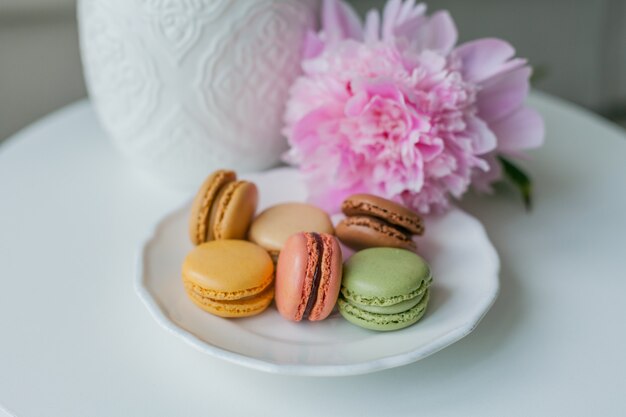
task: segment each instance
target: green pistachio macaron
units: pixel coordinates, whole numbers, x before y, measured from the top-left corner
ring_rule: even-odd
[[[420,320],[426,311],[432,279],[430,267],[421,257],[408,250],[382,247],[366,249],[354,254],[344,265],[342,286],[338,304],[341,315],[352,323],[367,329],[382,331],[398,330],[409,326]]]

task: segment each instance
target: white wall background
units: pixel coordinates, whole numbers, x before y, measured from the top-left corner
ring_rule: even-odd
[[[626,107],[626,0],[433,0],[428,2],[431,10],[450,9],[458,25],[462,40],[493,36],[505,38],[516,46],[520,55],[528,58],[543,76],[536,82],[536,87],[598,111],[606,111],[617,106]],[[80,64],[75,16],[75,0],[0,0],[0,140],[7,137],[22,127],[55,109],[85,96],[85,91]],[[371,7],[383,5],[384,0],[351,0],[361,13]]]

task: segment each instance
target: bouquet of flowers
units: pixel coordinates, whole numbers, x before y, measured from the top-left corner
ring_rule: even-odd
[[[305,43],[302,65],[303,73],[292,86],[286,109],[284,132],[291,147],[284,159],[299,167],[307,182],[312,200],[327,210],[336,211],[345,197],[355,193],[372,193],[401,203],[422,214],[444,211],[449,205],[450,197],[460,199],[471,185],[481,191],[490,191],[493,183],[502,177],[503,169],[522,187],[529,203],[530,184],[526,176],[512,164],[511,158],[523,157],[523,150],[542,145],[545,125],[538,113],[523,104],[529,90],[530,68],[524,59],[516,58],[512,45],[500,39],[481,39],[457,45],[457,28],[446,10],[427,15],[425,5],[411,0],[389,0],[381,14],[376,10],[369,11],[363,23],[349,5],[339,0],[324,0],[320,32],[309,33]]]

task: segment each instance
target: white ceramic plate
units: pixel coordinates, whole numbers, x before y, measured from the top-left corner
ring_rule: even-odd
[[[273,305],[260,316],[242,319],[225,319],[213,316],[197,308],[185,295],[180,275],[180,269],[185,255],[192,248],[187,235],[187,223],[189,208],[188,204],[161,219],[143,245],[136,280],[137,292],[158,323],[198,349],[211,355],[235,363],[264,371],[285,374],[332,376],[366,373],[403,365],[423,358],[459,340],[472,331],[494,302],[498,292],[499,259],[482,226],[477,220],[456,208],[441,217],[426,220],[426,235],[418,240],[419,253],[430,262],[434,278],[430,302],[425,316],[417,324],[399,331],[384,333],[371,332],[352,325],[335,312],[323,322],[292,323],[283,319]],[[304,201],[306,195],[298,174],[292,169],[283,168],[246,177],[256,183],[260,191],[260,209],[283,201]]]

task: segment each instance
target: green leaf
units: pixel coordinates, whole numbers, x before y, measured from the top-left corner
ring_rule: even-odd
[[[533,86],[545,79],[546,79],[549,74],[548,68],[545,66],[535,66],[531,69],[533,70],[530,79],[530,84]]]
[[[497,156],[502,165],[506,179],[507,177],[519,191],[522,196],[526,210],[530,211],[532,207],[532,181],[528,175],[519,167],[509,160],[501,156]]]

